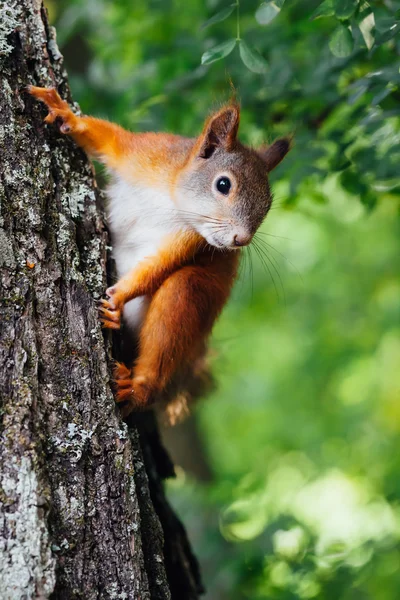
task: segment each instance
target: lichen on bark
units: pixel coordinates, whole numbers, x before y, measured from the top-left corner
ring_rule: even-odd
[[[64,98],[71,100],[65,73],[53,30],[49,26],[40,0],[8,0],[0,5],[0,139],[0,286],[1,308],[0,337],[0,599],[9,600],[24,598],[137,599],[170,598],[173,587],[163,553],[165,535],[174,537],[174,530],[161,522],[152,501],[151,486],[160,485],[154,464],[149,487],[148,466],[153,462],[150,440],[122,423],[116,410],[110,385],[110,342],[102,336],[95,303],[106,287],[107,234],[97,205],[98,193],[91,166],[81,151],[43,122],[44,110],[25,92],[28,84],[57,87]],[[188,566],[182,562],[182,578],[188,580],[186,599],[197,599],[198,579],[188,576]],[[148,457],[144,468],[143,448]]]

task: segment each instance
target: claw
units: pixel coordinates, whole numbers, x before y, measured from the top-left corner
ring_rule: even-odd
[[[120,389],[118,388],[115,398],[116,403],[121,403],[127,401],[132,401],[133,397],[133,389],[130,387],[126,389]]]
[[[123,363],[116,363],[114,370],[114,382],[116,389],[115,399],[117,403],[123,402],[132,399],[133,393],[133,386],[132,371],[126,367]]]
[[[102,305],[111,310],[117,310],[117,306],[110,296],[109,295],[108,299],[102,299]],[[107,289],[106,293],[106,295],[108,291]]]
[[[121,311],[115,308],[113,304],[103,298],[99,303],[98,311],[100,320],[104,328],[120,329],[121,323]]]
[[[55,112],[51,110],[50,111],[46,117],[45,116],[44,120],[47,124],[51,124],[52,123],[56,120],[57,116]]]
[[[132,391],[132,378],[128,379],[119,379],[118,382],[118,388],[119,390],[122,389],[125,391],[127,389],[129,389],[131,393]]]
[[[69,108],[66,102],[62,100],[55,88],[47,88],[37,87],[31,85],[27,87],[27,90],[30,94],[46,104],[50,109],[69,109]]]
[[[115,400],[117,404],[126,403],[121,408],[121,412],[123,419],[127,416],[134,410],[142,410],[150,406],[152,402],[151,394],[151,390],[144,377],[133,377],[132,370],[127,368],[124,364],[117,362],[114,370]]]
[[[120,325],[119,323],[115,323],[111,321],[105,319],[101,319],[100,317],[100,322],[103,328],[106,329],[120,330]]]
[[[115,311],[106,309],[106,308],[102,306],[98,309],[101,314],[102,318],[112,320],[110,321],[119,322],[119,319],[120,321],[119,313]]]
[[[34,86],[28,86],[27,91],[33,96],[43,103],[48,107],[49,111],[48,115],[45,117],[44,121],[49,124],[53,123],[57,120],[61,121],[60,128],[60,133],[67,134],[73,130],[76,120],[75,116],[70,109],[66,101],[62,100],[57,91],[53,88],[42,88]]]

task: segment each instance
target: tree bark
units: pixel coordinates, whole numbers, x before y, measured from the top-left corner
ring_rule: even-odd
[[[1,302],[0,353],[0,598],[5,600],[34,599],[164,599],[195,600],[201,590],[196,562],[191,553],[183,528],[165,500],[161,479],[174,471],[160,443],[154,417],[150,414],[128,427],[118,416],[110,387],[110,340],[102,338],[95,303],[106,287],[107,233],[98,207],[99,196],[87,158],[73,143],[42,123],[46,111],[25,92],[26,85],[56,86],[64,98],[71,100],[60,52],[40,0],[10,0],[0,4],[0,271]]]

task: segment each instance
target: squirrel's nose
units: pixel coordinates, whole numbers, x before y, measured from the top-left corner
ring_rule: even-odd
[[[233,239],[234,245],[238,247],[245,246],[249,244],[252,238],[253,237],[249,234],[245,233],[241,233],[239,234],[235,234]]]

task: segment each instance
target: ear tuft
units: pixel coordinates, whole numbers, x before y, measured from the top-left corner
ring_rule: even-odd
[[[259,152],[262,157],[266,163],[268,172],[272,171],[284,158],[291,148],[292,144],[292,138],[280,138],[271,144],[269,147],[260,149]]]
[[[220,147],[228,151],[232,149],[236,141],[239,124],[240,114],[240,109],[238,103],[233,103],[224,107],[219,111],[210,116],[206,122],[202,133],[199,140],[200,146],[198,155],[203,158],[209,158],[216,148]]]

